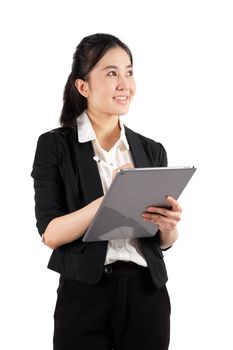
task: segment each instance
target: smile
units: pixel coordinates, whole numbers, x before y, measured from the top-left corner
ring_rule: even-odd
[[[116,99],[114,100],[126,101],[128,98],[128,96],[117,96],[112,98]]]

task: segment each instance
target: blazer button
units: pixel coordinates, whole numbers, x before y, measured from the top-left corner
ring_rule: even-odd
[[[104,271],[106,275],[111,275],[112,273],[112,267],[107,265],[104,267]]]

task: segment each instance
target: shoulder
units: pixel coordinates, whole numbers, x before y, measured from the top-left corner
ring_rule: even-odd
[[[58,142],[63,139],[64,140],[70,138],[68,137],[75,138],[77,133],[75,129],[69,128],[60,127],[45,132],[38,136],[38,144],[40,145],[44,145],[45,147],[50,145],[51,146],[55,146],[57,143]]]
[[[164,146],[159,142],[145,136],[132,130],[125,126],[126,134],[130,134],[133,135],[138,138],[145,148],[149,149],[152,151],[160,151],[165,150]]]
[[[141,143],[148,157],[152,160],[154,164],[159,164],[156,166],[167,166],[167,155],[166,150],[162,143],[154,140],[143,135],[132,130],[125,126],[126,134],[130,135],[130,134],[137,138]]]
[[[137,133],[136,133],[139,138],[141,141],[145,146],[159,149],[159,148],[163,147],[161,143],[145,136],[141,134]]]
[[[75,136],[76,132],[76,130],[77,129],[73,128],[58,127],[45,132],[40,135],[39,138],[53,138],[57,136],[63,135],[64,136]]]
[[[67,130],[67,128],[56,128],[45,132],[39,135],[37,142],[35,154],[35,161],[40,162],[56,163],[58,159],[62,156],[63,152],[68,149],[69,141],[70,137],[74,137],[74,130]]]

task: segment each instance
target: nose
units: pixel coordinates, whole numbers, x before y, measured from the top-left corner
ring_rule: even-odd
[[[120,76],[118,80],[117,89],[118,90],[129,90],[129,84],[126,77],[122,76]]]

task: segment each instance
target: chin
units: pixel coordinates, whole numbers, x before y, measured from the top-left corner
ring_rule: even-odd
[[[124,115],[128,113],[129,109],[129,107],[127,106],[120,106],[119,108],[115,108],[113,114],[120,115]]]

